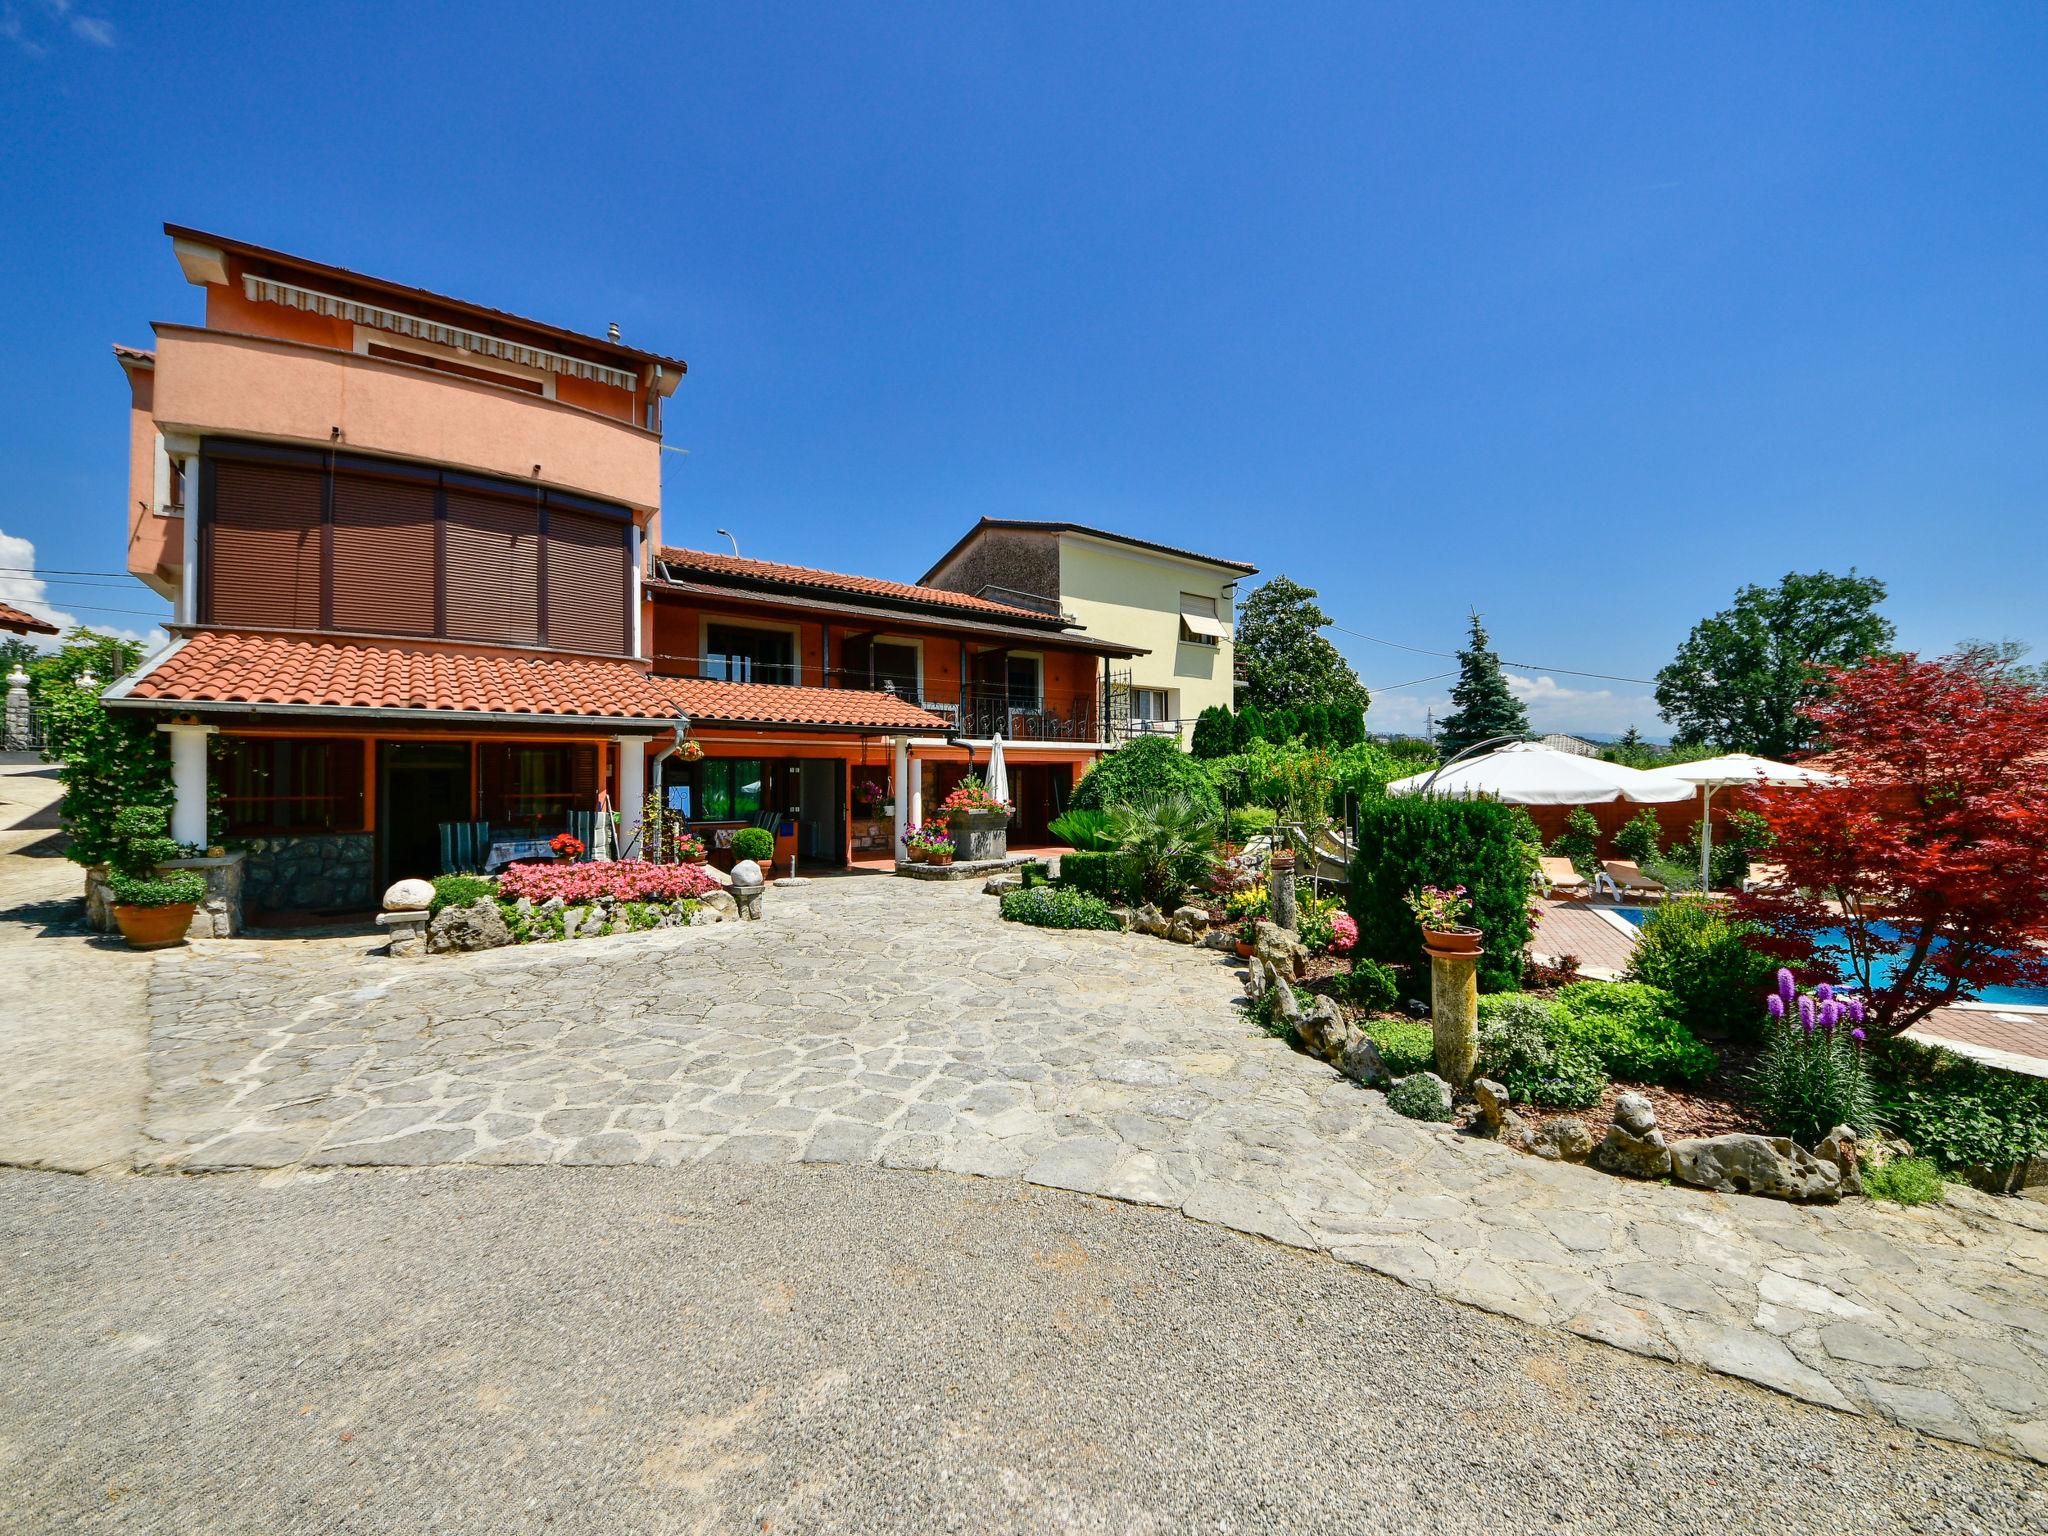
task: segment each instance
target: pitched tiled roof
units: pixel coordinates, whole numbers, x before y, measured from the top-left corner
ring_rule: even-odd
[[[983,517],[924,574],[927,580],[973,539],[985,530],[998,530],[1078,534],[1235,572],[1246,577],[1257,574],[1257,568],[1249,563],[1212,556],[1157,542],[1073,522],[1056,520],[1012,519]]]
[[[883,728],[925,731],[950,729],[948,722],[888,692],[750,684],[659,676],[651,681],[681,709],[697,721]]]
[[[156,354],[152,350],[115,343],[112,348],[118,359],[154,364]]]
[[[54,635],[60,632],[57,626],[4,602],[0,602],[0,629],[21,634],[47,634]]]
[[[695,718],[735,723],[931,730],[946,722],[888,694],[650,677],[631,661],[425,648],[318,637],[207,630],[194,633],[107,696],[109,703],[328,712],[375,711],[667,722],[683,711]]]
[[[942,589],[702,551],[662,548],[658,559],[675,571],[775,586],[846,594],[1019,621],[1054,628],[1064,627],[1064,620],[1043,612]]]

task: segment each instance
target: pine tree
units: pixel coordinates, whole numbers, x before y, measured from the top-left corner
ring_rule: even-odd
[[[1499,736],[1529,732],[1527,709],[1513,696],[1476,610],[1470,615],[1470,638],[1467,646],[1459,651],[1460,677],[1450,696],[1456,709],[1439,723],[1438,744],[1441,756],[1445,761],[1472,744]]]

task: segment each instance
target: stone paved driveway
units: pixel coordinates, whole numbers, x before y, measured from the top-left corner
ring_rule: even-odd
[[[1365,1266],[1445,1296],[1652,1355],[1708,1366],[1835,1408],[1863,1410],[1945,1437],[2048,1461],[2048,1210],[1964,1193],[1946,1208],[1907,1212],[1858,1202],[1817,1210],[1617,1180],[1419,1125],[1249,1027],[1235,1003],[1235,976],[1216,956],[1127,935],[1049,933],[999,923],[993,902],[966,889],[868,877],[771,891],[768,921],[411,963],[364,956],[364,941],[236,940],[166,954],[154,967],[145,1164],[187,1170],[314,1164],[856,1162],[1004,1177],[1157,1205]]]

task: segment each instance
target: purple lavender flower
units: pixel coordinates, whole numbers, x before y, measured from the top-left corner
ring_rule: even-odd
[[[1860,1044],[1866,1040],[1866,1032],[1860,1027],[1851,1030],[1851,1039]]]
[[[1767,1011],[1770,1017],[1774,1020],[1782,1021],[1786,1014],[1786,1004],[1784,998],[1776,992],[1767,997]]]
[[[1831,997],[1822,1002],[1818,1012],[1818,1023],[1823,1030],[1832,1031],[1842,1017],[1842,1006]]]
[[[1814,994],[1817,1001],[1824,1004],[1834,999],[1834,990],[1830,984],[1823,983],[1815,988]]]
[[[1791,1007],[1797,994],[1796,978],[1790,968],[1780,968],[1777,975],[1777,992],[1787,1008]]]
[[[1813,998],[1809,996],[1799,996],[1797,1003],[1798,1017],[1803,1027],[1810,1033],[1816,1025],[1816,1010]]]
[[[1852,997],[1845,1004],[1848,1016],[1854,1024],[1861,1025],[1865,1020],[1865,1006],[1861,998]]]

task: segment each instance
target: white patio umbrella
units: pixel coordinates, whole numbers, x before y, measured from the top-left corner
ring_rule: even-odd
[[[993,737],[987,775],[987,786],[993,798],[1003,801],[1009,801],[1010,791],[1001,735],[998,731]]]
[[[1711,797],[1717,788],[1745,785],[1787,787],[1836,783],[1835,777],[1823,771],[1739,752],[1658,769],[1658,773],[1698,786],[1701,796],[1701,890],[1708,889],[1712,835],[1710,813]]]
[[[1658,774],[1525,742],[1515,743],[1436,771],[1399,779],[1386,786],[1389,795],[1429,794],[1457,798],[1493,798],[1512,805],[1583,805],[1625,800],[1641,803],[1674,803],[1691,797],[1693,785]]]

